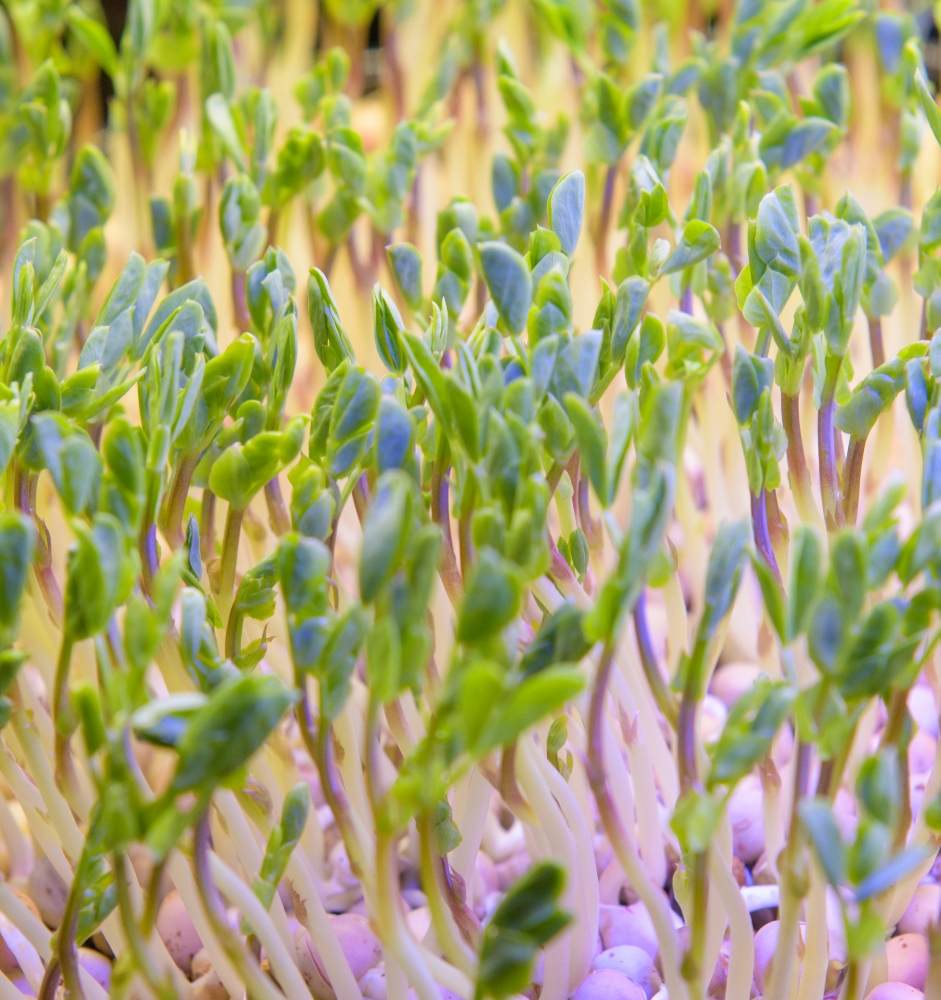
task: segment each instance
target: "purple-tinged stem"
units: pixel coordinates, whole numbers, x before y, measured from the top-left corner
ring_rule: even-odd
[[[843,470],[843,491],[842,502],[844,510],[846,524],[854,527],[856,523],[860,493],[862,468],[867,438],[851,437]]]
[[[678,710],[675,696],[659,668],[649,630],[646,613],[646,590],[641,590],[633,611],[633,619],[642,668],[657,704],[669,724],[675,729],[678,723]]]
[[[836,385],[843,360],[842,356],[828,354],[820,408],[818,414],[818,445],[821,497],[823,503],[825,523],[828,532],[833,533],[843,528],[845,523],[837,464],[836,441],[836,429],[834,425],[834,417],[836,408],[835,395]]]
[[[885,362],[885,353],[882,330],[881,317],[875,316],[867,315],[871,353],[873,368],[881,367]]]
[[[782,422],[787,440],[787,457],[789,481],[801,519],[807,522],[813,521],[815,513],[812,483],[806,458],[802,436],[800,420],[800,393],[792,395],[782,392],[781,399]]]
[[[596,240],[596,268],[600,276],[606,277],[608,273],[607,252],[607,241],[610,225],[618,163],[608,165],[606,173],[601,208],[599,216]]]

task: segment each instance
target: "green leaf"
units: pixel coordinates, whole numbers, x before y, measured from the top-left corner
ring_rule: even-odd
[[[92,757],[104,744],[106,739],[105,728],[98,691],[90,685],[83,683],[74,688],[71,693],[72,704],[79,719],[87,754]]]
[[[457,641],[470,645],[480,645],[499,633],[518,613],[522,591],[521,581],[510,565],[491,549],[484,548],[481,552],[468,581],[458,618]]]
[[[78,4],[73,3],[66,8],[65,16],[74,35],[91,54],[100,67],[113,79],[117,76],[119,67],[118,54],[107,27],[87,14]]]
[[[660,274],[669,274],[684,270],[708,258],[720,248],[721,242],[718,231],[710,224],[698,219],[692,219],[686,224],[682,237],[660,269]]]
[[[793,641],[805,628],[809,612],[812,607],[820,586],[823,554],[820,540],[812,528],[804,525],[798,525],[795,530],[791,546],[790,565],[790,580],[788,586],[787,631],[788,641]]]
[[[575,252],[582,226],[585,197],[585,176],[579,169],[567,173],[560,178],[551,191],[548,201],[548,218],[550,227],[560,239],[562,252],[571,257]]]
[[[721,524],[712,543],[707,572],[704,605],[697,632],[697,641],[711,641],[720,623],[731,611],[743,569],[748,558],[751,535],[751,526],[746,520]]]
[[[398,309],[390,297],[378,283],[374,286],[372,297],[374,337],[378,352],[383,363],[390,372],[401,376],[406,366],[406,358],[402,349],[401,341],[404,330],[404,323]]]
[[[802,801],[798,807],[799,814],[814,850],[818,858],[829,883],[836,889],[844,882],[846,867],[846,853],[828,800],[819,797]]]
[[[473,397],[453,375],[448,373],[445,377],[451,410],[458,433],[471,461],[477,461],[480,456],[480,425],[476,407]]]
[[[403,345],[415,378],[435,416],[442,424],[445,429],[450,426],[452,417],[450,399],[444,375],[429,347],[423,339],[407,331],[403,331]]]
[[[367,673],[371,695],[380,704],[385,704],[393,700],[399,692],[402,666],[401,638],[397,624],[391,616],[385,615],[377,620],[366,639],[366,653]]]
[[[546,716],[556,713],[574,698],[585,686],[585,678],[579,668],[559,665],[549,667],[529,677],[503,695],[493,709],[483,730],[474,745],[474,755],[483,755],[493,748],[508,745],[516,740]]]
[[[565,871],[555,862],[542,862],[534,867],[511,887],[495,911],[484,933],[474,1000],[502,1000],[525,989],[530,983],[537,952],[565,928],[571,919],[570,915],[558,909],[558,901],[562,894],[565,881]]]
[[[933,96],[929,90],[922,70],[918,67],[913,76],[913,82],[914,88],[923,108],[930,128],[937,142],[941,145],[941,112]]]
[[[482,272],[491,296],[501,319],[511,334],[520,334],[525,325],[532,297],[532,277],[523,257],[505,243],[485,242],[478,245]]]
[[[312,329],[315,349],[328,374],[334,371],[345,360],[355,364],[355,354],[351,344],[341,324],[337,307],[325,275],[318,268],[311,268],[308,283],[308,312]]]
[[[293,787],[285,796],[280,820],[273,828],[269,837],[259,873],[253,884],[253,891],[266,910],[270,909],[279,883],[283,877],[291,856],[300,839],[307,821],[310,807],[310,792],[308,784],[302,781]],[[243,933],[249,933],[243,918]]]
[[[291,533],[282,538],[278,551],[278,567],[281,592],[289,614],[302,618],[323,615],[327,607],[327,579],[332,563],[330,550],[320,540]]]
[[[377,377],[357,366],[348,368],[339,387],[335,403],[331,409],[326,452],[326,468],[334,478],[340,478],[350,473],[365,456],[370,434],[377,414],[381,395],[381,388]]]
[[[742,425],[748,423],[757,408],[760,396],[765,389],[770,389],[773,380],[774,370],[772,360],[751,355],[738,343],[734,355],[732,375],[732,402],[737,421]]]
[[[766,612],[771,623],[782,643],[787,643],[787,629],[785,600],[782,587],[775,572],[765,559],[757,553],[752,554],[752,566],[758,579]]]
[[[926,846],[914,844],[906,847],[869,875],[858,884],[855,895],[858,901],[862,902],[875,896],[880,895],[923,865],[931,853]]]
[[[365,603],[372,602],[397,568],[409,536],[413,498],[413,485],[407,474],[399,470],[390,470],[382,475],[377,482],[363,521],[363,545],[359,571],[360,596]]]
[[[422,283],[422,258],[416,247],[409,243],[390,244],[386,249],[387,260],[403,298],[413,312],[420,311],[423,302]]]
[[[611,335],[611,356],[613,364],[619,364],[624,360],[629,342],[640,321],[650,288],[649,281],[638,276],[632,276],[625,279],[618,287],[615,303]]]
[[[581,468],[587,473],[596,494],[602,504],[607,504],[608,496],[606,458],[607,448],[607,437],[601,418],[589,405],[586,401],[573,393],[568,393],[564,400],[567,413],[575,430],[581,462]]]
[[[721,805],[709,793],[692,788],[683,794],[678,802],[670,822],[670,826],[677,836],[684,851],[702,854],[707,851],[715,836],[721,816]]]
[[[116,606],[124,601],[136,575],[134,564],[128,557],[126,536],[120,523],[111,515],[97,514],[90,525],[85,525],[76,519],[72,522],[77,538],[68,551],[65,599],[65,616],[67,632],[74,641],[89,638],[104,631]]]
[[[16,624],[21,600],[29,575],[34,543],[34,530],[28,518],[18,511],[13,510],[0,513],[0,625],[8,629]]]
[[[192,718],[177,746],[179,760],[170,788],[176,793],[216,785],[244,766],[267,739],[296,698],[295,693],[287,690],[275,675],[248,674],[223,681],[212,693],[207,703]]]
[[[710,790],[719,784],[732,787],[768,755],[774,738],[791,709],[796,693],[784,682],[772,683],[761,677],[752,689],[746,692],[733,706],[719,739],[712,752],[712,765],[707,779]]]
[[[245,150],[233,117],[229,103],[221,93],[214,93],[207,98],[205,104],[205,113],[210,126],[218,138],[227,155],[231,158],[240,171],[245,171],[247,167]]]
[[[314,671],[320,682],[321,699],[320,704],[321,716],[332,722],[339,716],[349,696],[350,682],[360,648],[365,637],[367,627],[362,607],[355,603],[333,624]]]

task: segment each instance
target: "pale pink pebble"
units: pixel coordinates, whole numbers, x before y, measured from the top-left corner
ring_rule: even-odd
[[[762,807],[762,791],[760,779],[755,775],[747,775],[736,787],[729,800],[728,811],[732,829],[733,847],[733,854],[746,864],[754,863],[764,850],[765,840]]]
[[[707,997],[713,997],[724,996],[728,977],[728,970],[731,948],[730,942],[726,939],[722,944],[718,958],[707,988]]]
[[[19,967],[17,959],[6,943],[4,939],[0,936],[0,973],[10,978],[16,975],[19,971]]]
[[[490,893],[498,890],[498,877],[494,862],[485,854],[481,851],[477,856],[473,873],[471,877],[471,884],[468,888],[468,893],[475,906],[481,902]]]
[[[599,877],[599,899],[602,905],[618,905],[621,898],[622,889],[628,886],[627,880],[619,861],[614,856],[609,864]]]
[[[316,1000],[332,1000],[335,996],[320,958],[307,931],[303,926],[299,926],[294,935],[295,948],[298,959],[298,968],[308,988]]]
[[[329,857],[331,865],[332,877],[343,889],[350,889],[359,886],[359,882],[352,871],[345,844],[340,840],[331,851]]]
[[[917,818],[924,800],[927,785],[928,775],[924,774],[922,775],[913,775],[910,779],[910,796],[909,794],[910,807],[913,820]]]
[[[924,993],[906,984],[897,982],[886,982],[877,986],[867,995],[866,1000],[924,1000]]]
[[[900,934],[913,933],[925,933],[928,927],[936,918],[941,908],[941,885],[934,883],[920,885],[916,888],[911,901],[898,923],[897,929]]]
[[[340,944],[341,949],[349,964],[354,978],[359,979],[371,968],[378,964],[382,957],[382,946],[371,928],[368,919],[362,915],[347,913],[331,918],[331,922]]]
[[[919,729],[937,738],[939,734],[939,715],[933,692],[926,684],[916,684],[910,691],[907,698],[907,707],[912,717]]]
[[[707,694],[703,699],[700,717],[700,732],[704,745],[714,743],[720,736],[728,716],[728,710],[722,701],[715,696]]]
[[[886,943],[887,971],[890,981],[904,983],[919,990],[924,990],[929,960],[928,942],[925,936],[915,933],[908,933],[889,939]]]
[[[572,995],[571,1000],[647,1000],[644,990],[621,972],[614,969],[602,969],[589,974]]]
[[[505,891],[530,868],[530,860],[527,851],[521,851],[507,859],[494,865],[497,882],[497,890]]]
[[[422,907],[411,911],[406,915],[405,920],[411,934],[416,941],[421,942],[427,933],[431,925],[431,920],[430,909],[427,907]]]
[[[174,890],[167,894],[160,906],[156,919],[156,929],[174,962],[188,977],[191,973],[193,956],[202,949],[203,945],[189,913],[178,892]]]
[[[726,664],[717,669],[709,686],[709,691],[722,702],[727,708],[731,708],[740,697],[751,690],[757,680],[764,672],[761,667],[753,664],[739,662]]]
[[[754,952],[755,956],[754,973],[754,984],[759,994],[763,991],[766,979],[770,977],[772,963],[777,947],[780,925],[780,921],[776,920],[763,925],[756,934],[754,940]],[[802,922],[799,926],[799,941],[804,941],[804,925]]]
[[[368,971],[359,982],[359,984],[364,1000],[385,1000],[386,996],[386,991],[385,974],[384,969],[376,968]]]
[[[756,934],[754,940],[755,961],[754,968],[754,984],[760,994],[763,990],[764,978],[769,968],[776,949],[780,926],[780,921],[771,921],[760,928]]]
[[[537,954],[531,978],[532,983],[541,987],[544,980],[544,972],[545,966],[544,951],[540,950]]]
[[[613,850],[607,837],[604,836],[597,839],[594,846],[594,856],[597,874],[600,875],[609,864],[614,855]]]
[[[111,961],[99,952],[89,948],[78,948],[78,956],[80,965],[106,992],[110,992],[111,974]]]
[[[794,742],[794,734],[789,724],[785,723],[781,728],[772,746],[771,757],[780,773],[787,766],[793,756]]]
[[[627,906],[600,906],[599,929],[605,950],[621,945],[632,945],[643,949],[652,959],[658,954],[659,946],[653,923],[645,905],[641,901]]]
[[[596,957],[592,964],[592,970],[615,969],[624,974],[643,989],[648,996],[653,995],[653,959],[645,950],[634,945],[624,944],[606,950]]]
[[[203,948],[194,955],[192,962],[192,975],[194,980],[205,975],[213,969],[212,963],[205,948]]]
[[[937,741],[935,737],[924,731],[917,731],[909,744],[908,756],[909,770],[910,775],[927,775],[931,770],[935,759],[937,747]]]
[[[844,841],[850,841],[855,838],[857,823],[857,816],[855,800],[850,792],[846,789],[841,787],[835,796],[833,810],[834,819]]]
[[[211,970],[193,981],[191,993],[191,1000],[228,1000],[229,994],[215,970]]]

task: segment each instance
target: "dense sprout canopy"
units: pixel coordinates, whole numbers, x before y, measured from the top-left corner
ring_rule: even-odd
[[[129,0],[116,30],[111,3],[3,0],[0,32],[0,999],[135,1000],[644,1000],[896,1000],[941,996],[941,662],[941,121],[932,15],[846,0],[639,4],[636,0],[205,0]]]

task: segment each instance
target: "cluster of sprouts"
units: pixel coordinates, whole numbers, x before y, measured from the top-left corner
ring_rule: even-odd
[[[941,189],[937,190],[941,117],[923,55],[924,17],[845,0],[739,0],[734,6],[629,0],[281,0],[130,0],[118,31],[92,0],[4,0],[0,8],[0,865],[0,1000],[506,1000],[916,1000],[941,996]]]

